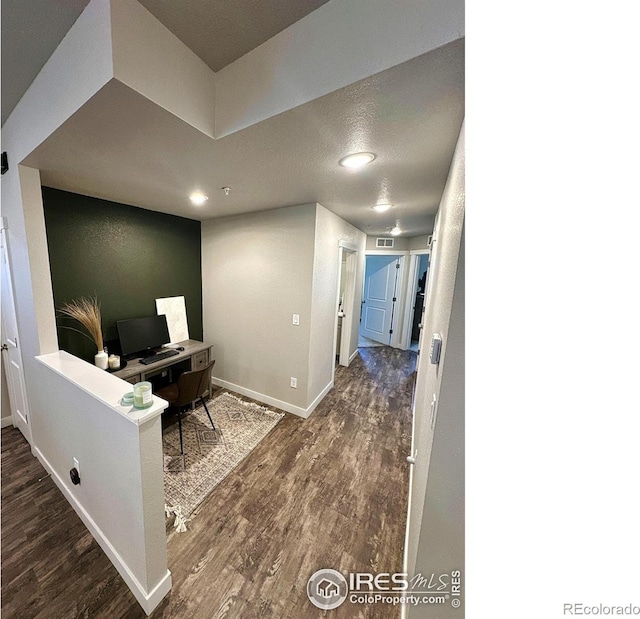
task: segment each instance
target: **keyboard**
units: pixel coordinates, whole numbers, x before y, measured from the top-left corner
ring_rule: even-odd
[[[140,359],[141,364],[147,365],[178,355],[178,351],[172,350],[168,350],[161,353],[155,355]]]

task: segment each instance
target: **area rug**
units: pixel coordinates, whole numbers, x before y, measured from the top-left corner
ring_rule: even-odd
[[[192,514],[210,493],[258,444],[270,431],[284,415],[253,403],[244,401],[233,395],[225,392],[206,403],[216,427],[214,431],[202,406],[182,416],[184,455],[180,454],[180,443],[178,423],[172,425],[163,432],[164,480],[165,508],[167,517],[175,516],[173,524],[178,532],[184,532]]]

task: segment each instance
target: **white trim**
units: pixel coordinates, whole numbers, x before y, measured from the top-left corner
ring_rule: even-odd
[[[150,615],[155,608],[159,605],[162,600],[172,588],[172,582],[171,573],[168,569],[165,575],[154,589],[146,595],[145,603],[140,602],[145,614]]]
[[[327,394],[334,386],[334,381],[332,380],[319,394],[309,406],[306,410],[306,417],[309,417],[322,400]]]
[[[406,306],[406,310],[403,323],[401,342],[401,349],[406,350],[410,349],[413,312],[412,310],[417,289],[417,280],[419,260],[419,254],[412,254],[410,257],[405,302]]]
[[[394,311],[390,327],[392,333],[388,344],[382,344],[395,348],[402,348],[403,337],[403,332],[398,331],[398,324],[402,331],[404,327],[405,299],[403,292],[406,288],[406,262],[409,257],[409,251],[376,251],[369,250],[365,252],[365,268],[364,277],[366,282],[366,256],[385,256],[398,258],[398,267],[394,295],[396,299],[394,303]],[[361,323],[358,330],[359,336],[362,328]]]
[[[338,246],[337,282],[336,295],[336,301],[334,305],[334,309],[335,313],[334,317],[333,336],[333,342],[331,362],[331,380],[335,381],[336,355],[339,355],[339,350],[337,350],[337,334],[339,321],[338,310],[340,302],[340,295],[342,264],[342,259],[345,253],[345,249],[341,245],[342,241],[338,241]],[[344,325],[344,319],[343,321],[343,327]]]
[[[36,356],[35,359],[76,387],[108,407],[116,413],[135,425],[140,426],[159,416],[169,407],[169,403],[158,396],[154,395],[152,405],[146,409],[137,409],[119,404],[123,386],[127,384],[120,378],[108,373],[89,363],[64,351],[58,351],[49,354]]]
[[[408,252],[399,256],[399,269],[398,269],[396,286],[394,294],[396,299],[393,319],[390,327],[393,332],[390,341],[389,345],[394,348],[402,348],[403,320],[405,312],[406,298],[402,293],[406,288],[407,284],[406,277],[406,263],[408,258]]]
[[[16,329],[14,348],[14,354],[18,356],[19,365],[16,386],[15,376],[9,371],[5,371],[5,377],[8,393],[12,425],[20,430],[30,446],[33,446],[29,396],[27,391],[24,370],[24,359],[21,346],[22,340],[21,333],[17,317],[17,308],[15,297],[14,280],[10,256],[9,241],[7,234],[7,218],[2,216],[2,228],[0,232],[0,259],[4,265],[0,264],[0,268],[5,272],[7,289],[2,291],[2,312],[0,312],[0,331],[4,340],[7,333],[5,316],[10,312],[9,316]],[[23,412],[19,413],[16,404],[16,388],[20,390]],[[5,361],[17,366],[9,357],[9,351],[2,351],[2,366],[6,366]],[[6,311],[4,306],[9,306]]]
[[[0,424],[0,428],[4,428],[9,426],[13,426],[13,420],[11,415],[6,417],[1,418]]]
[[[212,377],[212,383],[236,393],[249,397],[263,403],[277,408],[303,418],[308,418],[313,411],[328,392],[335,386],[332,380],[306,409],[293,405],[289,403],[246,388],[216,377]]]
[[[334,349],[332,359],[332,382],[335,377],[335,356],[339,355],[339,364],[346,367],[351,363],[348,359],[355,311],[356,281],[357,276],[358,250],[353,250],[346,246],[340,246],[338,266],[339,267],[338,278],[338,284],[337,299],[340,295],[342,257],[346,254],[346,270],[345,275],[346,281],[344,293],[344,298],[343,311],[345,315],[343,318],[340,350],[336,350],[336,339],[338,324],[338,317],[336,313],[334,329]],[[338,306],[338,302],[336,302],[336,309]]]
[[[405,525],[404,546],[402,565],[402,572],[406,574],[408,573],[408,553],[407,549],[409,548],[409,525],[411,513],[411,501],[413,489],[413,480],[415,464],[408,464],[409,468],[409,482],[407,508],[407,512]],[[407,603],[400,606],[400,619],[407,619],[408,607]],[[414,411],[412,411],[412,419],[415,419]]]
[[[421,255],[431,255],[431,250],[412,250],[410,260],[409,272],[406,291],[406,310],[403,325],[403,330],[401,342],[401,349],[406,350],[410,349],[413,320],[413,313],[412,309],[415,302],[415,298],[418,287],[418,268]],[[432,265],[429,261],[428,272],[428,276],[430,276]],[[425,306],[426,304],[426,296],[425,298]]]
[[[32,451],[41,463],[84,524],[115,567],[147,615],[151,613],[170,590],[172,584],[171,573],[169,569],[158,584],[149,592],[144,589],[128,566],[95,522],[77,499],[68,489],[62,480],[38,448],[34,446]]]
[[[359,351],[356,347],[356,349],[353,354],[349,357],[349,363],[350,363],[355,359],[359,352]]]
[[[352,252],[356,252],[359,250],[358,246],[354,244],[347,241],[341,240],[338,243],[338,247],[346,249]]]

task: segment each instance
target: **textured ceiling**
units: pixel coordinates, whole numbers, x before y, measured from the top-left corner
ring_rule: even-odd
[[[204,219],[317,201],[368,234],[384,233],[399,220],[408,237],[429,232],[440,201],[464,112],[464,42],[460,40],[223,138],[213,140],[115,80],[42,144],[24,163],[39,168],[45,185],[196,219]],[[355,148],[376,152],[376,160],[361,170],[352,172],[336,163]],[[195,188],[204,191],[210,198],[202,208],[194,207],[187,198]],[[382,201],[390,201],[395,207],[383,215],[373,212],[371,206]],[[229,197],[222,193],[224,185],[233,188]]]
[[[115,80],[48,138],[25,162],[41,169],[45,185],[196,219],[203,219],[317,201],[370,235],[384,233],[399,220],[407,236],[428,233],[433,224],[464,113],[464,41],[458,41],[219,140],[210,139]],[[162,23],[216,71],[225,66],[324,4],[327,0],[139,0]],[[2,0],[2,118],[3,122],[89,0]],[[355,150],[372,150],[378,158],[357,173],[337,166],[338,159]],[[190,204],[186,196],[197,187],[211,197],[200,210]],[[381,215],[370,210],[378,202],[391,202],[395,208]],[[221,187],[232,186],[231,196],[224,196]]]

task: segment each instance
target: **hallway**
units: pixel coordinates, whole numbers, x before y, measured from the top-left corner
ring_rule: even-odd
[[[306,581],[316,569],[393,572],[401,570],[407,502],[408,470],[405,460],[411,440],[411,405],[416,354],[385,347],[362,349],[349,368],[337,368],[334,388],[307,421],[288,414],[256,449],[212,493],[196,512],[186,534],[169,533],[168,552],[174,587],[151,617],[212,618],[274,617],[279,619],[323,616],[322,612],[311,605],[306,596]],[[92,617],[142,617],[146,616],[108,560],[49,478],[38,481],[44,472],[17,430],[10,428],[2,431],[2,613],[7,617],[31,618]],[[332,613],[332,617],[399,617],[399,609],[384,605],[361,607],[346,603]]]

